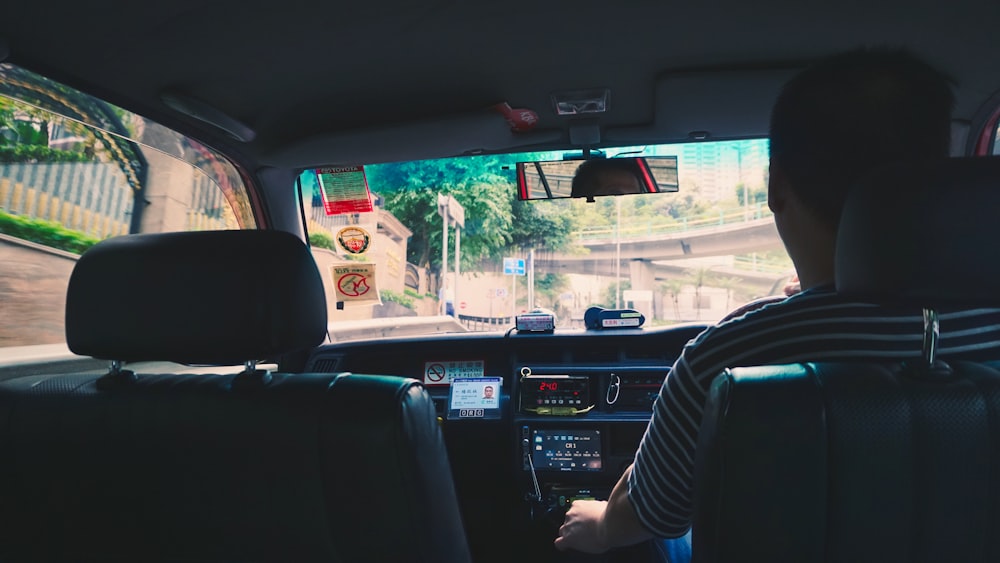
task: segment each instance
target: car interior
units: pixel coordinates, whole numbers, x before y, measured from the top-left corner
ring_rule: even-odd
[[[192,2],[144,4],[54,2],[5,5],[0,28],[0,561],[662,562],[655,541],[591,555],[552,546],[567,509],[576,499],[606,499],[641,443],[660,389],[685,345],[712,325],[795,294],[797,280],[767,204],[769,118],[775,98],[789,77],[824,56],[862,47],[903,47],[950,76],[955,97],[950,159],[890,166],[852,189],[837,238],[836,291],[873,303],[905,304],[924,311],[918,362],[829,361],[727,368],[715,379],[699,437],[693,521],[693,561],[992,561],[1000,559],[995,523],[1000,510],[1000,363],[942,362],[937,356],[937,310],[953,306],[998,307],[993,238],[1000,182],[1000,4],[978,0],[935,6],[909,2],[806,4],[619,2],[369,4]],[[581,192],[583,170],[589,166],[601,187]]]

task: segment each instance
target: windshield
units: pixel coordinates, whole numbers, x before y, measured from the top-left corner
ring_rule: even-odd
[[[608,197],[520,201],[516,196],[516,162],[560,160],[559,152],[482,156],[306,170],[299,179],[310,240],[327,285],[332,336],[335,341],[389,334],[466,330],[505,330],[513,325],[513,316],[538,309],[555,312],[557,330],[583,327],[584,312],[591,306],[634,309],[645,316],[647,326],[692,322],[716,322],[740,305],[757,298],[784,293],[795,272],[777,234],[767,203],[767,143],[765,139],[620,148],[608,151],[605,157],[677,157],[677,193],[642,193]]]

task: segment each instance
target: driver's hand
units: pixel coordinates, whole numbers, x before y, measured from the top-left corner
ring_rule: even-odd
[[[607,503],[606,501],[586,500],[575,500],[571,505],[559,530],[559,535],[554,541],[555,548],[562,551],[571,549],[583,552],[596,554],[603,553],[609,549],[606,542],[603,525],[603,519]]]

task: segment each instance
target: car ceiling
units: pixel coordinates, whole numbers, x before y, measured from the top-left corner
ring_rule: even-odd
[[[274,166],[284,168],[435,157],[481,152],[567,147],[572,137],[596,145],[678,141],[707,134],[708,139],[766,135],[767,114],[777,87],[789,71],[819,56],[863,45],[904,45],[954,76],[959,86],[958,120],[979,121],[989,99],[1000,90],[1000,2],[985,0],[939,4],[927,1],[751,2],[728,0],[713,2],[622,1],[530,2],[385,1],[340,3],[287,1],[268,3],[176,0],[166,3],[102,0],[79,2],[8,2],[0,19],[0,41],[6,42],[10,61],[95,94],[200,139],[230,155],[246,167]],[[253,141],[241,142],[164,104],[164,92],[198,100],[254,130]],[[555,116],[550,97],[554,91],[610,87],[610,111],[595,118]],[[500,114],[488,109],[499,101],[538,112],[539,120],[533,132],[513,133]]]

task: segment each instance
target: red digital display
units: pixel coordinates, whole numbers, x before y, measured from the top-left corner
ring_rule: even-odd
[[[588,376],[553,375],[549,376],[522,377],[520,391],[520,408],[527,412],[536,412],[537,409],[546,410],[543,414],[550,414],[547,409],[561,409],[564,411],[551,414],[575,414],[585,412],[594,406],[590,402],[588,386],[589,382]]]

